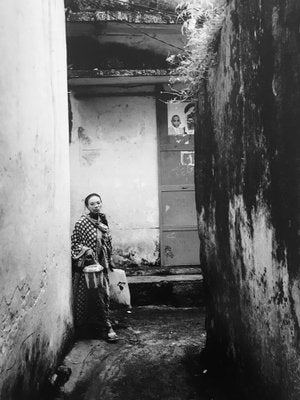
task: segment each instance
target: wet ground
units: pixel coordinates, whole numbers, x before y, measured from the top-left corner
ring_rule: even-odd
[[[72,369],[72,375],[58,398],[68,400],[231,400],[237,398],[225,395],[222,386],[217,388],[215,380],[209,377],[209,373],[201,360],[201,353],[205,345],[205,331],[204,327],[205,315],[203,308],[185,308],[155,307],[138,307],[133,309],[131,314],[121,318],[116,330],[120,338],[119,342],[113,344],[100,340],[93,339],[77,341],[63,363]]]

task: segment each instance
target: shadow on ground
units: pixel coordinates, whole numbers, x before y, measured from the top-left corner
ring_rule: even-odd
[[[148,351],[132,357],[132,359],[124,362],[122,376],[110,381],[109,388],[103,388],[103,381],[99,380],[99,375],[97,371],[91,372],[87,378],[77,384],[71,397],[65,397],[69,399],[99,399],[132,400],[143,399],[147,400],[164,399],[168,400],[195,399],[199,398],[190,381],[183,361],[184,357],[170,360],[164,355],[158,359],[149,359]],[[92,395],[89,386],[91,381],[94,381]],[[96,397],[94,393],[98,393]],[[197,351],[199,349],[192,349]]]
[[[203,308],[138,307],[133,310],[131,315],[125,319],[121,316],[117,329],[121,341],[115,344],[110,344],[103,341],[94,339],[77,341],[63,363],[72,369],[72,374],[63,391],[57,398],[67,400],[237,400],[241,398],[239,394],[234,394],[229,385],[230,377],[230,371],[215,375],[207,368],[208,363],[203,356],[205,343],[205,316]]]

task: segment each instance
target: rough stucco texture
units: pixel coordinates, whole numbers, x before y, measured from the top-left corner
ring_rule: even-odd
[[[300,63],[300,5],[298,1],[253,0],[248,2],[229,1],[227,5],[227,15],[220,39],[217,63],[210,71],[199,97],[199,110],[198,133],[196,140],[196,195],[201,243],[201,259],[208,295],[208,344],[235,360],[244,372],[263,388],[259,399],[300,399],[300,352],[299,348],[300,330],[299,233],[299,181],[300,81],[299,77]]]
[[[71,148],[71,215],[72,225],[85,212],[83,200],[88,193],[97,192],[101,194],[103,202],[103,211],[107,216],[113,238],[114,260],[118,265],[127,266],[156,265],[159,256],[158,252],[159,230],[157,141],[155,101],[154,97],[138,96],[117,96],[109,97],[71,98],[72,106],[73,124]]]
[[[28,0],[25,7],[22,1],[13,0],[8,3],[1,2],[0,46],[2,57],[0,69],[0,110],[1,120],[0,173],[1,177],[0,236],[1,249],[0,254],[1,271],[0,292],[0,398],[5,400],[16,399],[38,398],[38,392],[47,374],[55,364],[67,332],[72,323],[70,309],[69,213],[69,185],[66,64],[64,16],[63,2],[59,0]]]

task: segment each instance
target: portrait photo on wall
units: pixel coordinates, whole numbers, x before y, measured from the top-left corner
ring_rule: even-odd
[[[168,136],[181,135],[194,135],[194,121],[195,107],[194,103],[188,103],[184,102],[180,103],[173,103],[169,102],[167,110],[168,110]]]

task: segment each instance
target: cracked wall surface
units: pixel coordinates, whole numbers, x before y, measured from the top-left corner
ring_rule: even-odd
[[[196,156],[196,196],[201,244],[201,263],[208,292],[208,346],[234,360],[250,381],[261,387],[259,399],[299,399],[300,382],[299,341],[300,336],[299,227],[299,183],[300,82],[299,78],[300,60],[300,5],[296,0],[263,2],[254,0],[244,4],[233,0],[227,2],[227,13],[220,39],[217,63],[209,72],[199,97],[198,133],[195,138]]]
[[[0,46],[3,59],[0,68],[1,93],[0,98],[1,129],[0,134],[0,174],[1,178],[0,195],[1,199],[0,212],[0,263],[1,267],[0,294],[0,398],[5,400],[16,399],[39,398],[38,394],[47,375],[55,365],[72,324],[70,308],[69,206],[68,125],[64,9],[62,1],[56,0],[26,1],[26,7],[19,1],[13,0],[7,4],[1,3],[0,8],[2,19],[0,30]]]

